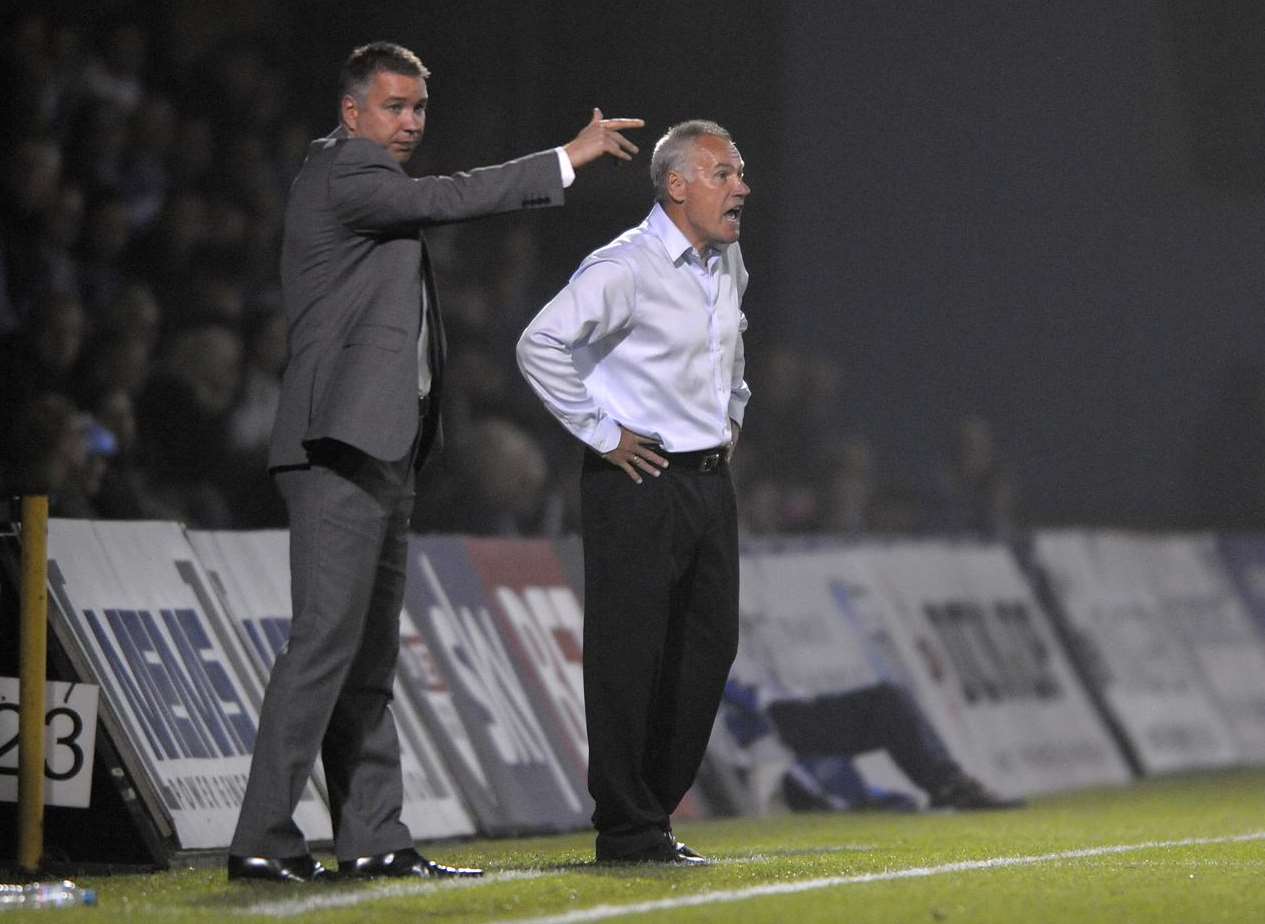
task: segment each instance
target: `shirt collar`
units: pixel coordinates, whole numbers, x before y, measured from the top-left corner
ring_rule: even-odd
[[[660,239],[674,264],[678,264],[684,259],[697,259],[696,253],[688,240],[677,226],[667,215],[660,203],[656,201],[646,221],[647,226],[651,233]],[[708,248],[701,262],[705,264],[715,255],[719,253],[715,248]]]

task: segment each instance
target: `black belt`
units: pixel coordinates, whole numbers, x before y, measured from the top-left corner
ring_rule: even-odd
[[[713,474],[728,470],[727,447],[672,453],[654,445],[646,445],[644,449],[657,455],[669,462],[668,470],[700,474]],[[585,452],[584,465],[588,470],[603,471],[615,464],[590,448]]]
[[[674,470],[698,473],[716,473],[727,467],[727,446],[687,452],[669,452],[657,447],[646,447],[668,461],[670,469]]]

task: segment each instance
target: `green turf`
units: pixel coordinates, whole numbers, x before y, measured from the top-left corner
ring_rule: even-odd
[[[768,886],[1010,858],[1033,857],[1099,847],[1239,835],[1265,831],[1265,771],[1256,770],[1151,781],[1128,788],[1064,794],[1035,801],[1029,808],[1013,812],[907,815],[844,813],[727,820],[678,826],[679,836],[717,861],[707,868],[594,867],[589,835],[449,844],[432,851],[442,861],[485,866],[495,876],[472,884],[368,883],[294,887],[226,883],[221,869],[183,870],[154,875],[80,879],[99,891],[99,907],[30,914],[10,911],[2,920],[116,920],[179,922],[309,920],[325,922],[374,921],[479,922],[558,915],[596,907],[679,900]],[[1265,921],[1265,839],[1166,847],[877,881],[843,883],[793,894],[761,895],[688,907],[657,906],[639,916],[623,915],[619,920],[711,922],[985,922],[1120,924]]]

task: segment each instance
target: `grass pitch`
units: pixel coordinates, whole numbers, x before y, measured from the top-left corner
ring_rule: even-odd
[[[484,866],[489,877],[464,883],[382,882],[298,886],[226,882],[221,868],[77,880],[98,890],[99,907],[4,915],[5,922],[31,920],[175,922],[306,921],[580,922],[606,920],[709,922],[929,922],[1128,924],[1265,921],[1265,770],[1252,770],[1148,781],[1128,788],[1089,791],[1042,798],[1023,810],[992,813],[930,814],[839,813],[714,821],[679,826],[677,835],[716,861],[704,869],[647,866],[595,867],[589,834],[440,845],[428,851],[445,862]]]

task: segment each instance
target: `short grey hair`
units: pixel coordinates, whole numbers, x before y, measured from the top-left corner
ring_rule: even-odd
[[[380,72],[393,73],[409,77],[428,78],[431,74],[415,53],[400,45],[388,42],[374,42],[354,49],[344,64],[339,77],[340,98],[350,95],[359,103],[363,103],[376,74]]]
[[[696,140],[703,136],[716,136],[732,143],[732,137],[727,130],[715,122],[708,120],[696,119],[679,123],[669,128],[656,144],[651,158],[650,169],[656,202],[664,203],[667,199],[667,180],[670,172],[684,173],[688,166],[687,160]]]

